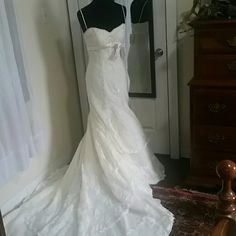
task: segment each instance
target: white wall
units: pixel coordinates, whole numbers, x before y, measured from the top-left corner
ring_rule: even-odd
[[[181,157],[190,157],[190,126],[189,91],[188,82],[192,79],[193,75],[193,32],[183,33],[179,32],[178,35],[178,75],[179,97],[179,102],[180,124],[180,143]],[[185,0],[177,0],[178,22],[178,26],[182,20],[182,16],[185,12],[190,10],[192,6],[193,1]]]
[[[16,5],[19,25],[21,29],[22,40],[25,53],[25,57],[29,75],[32,81],[32,85],[35,96],[35,101],[38,108],[42,126],[45,137],[45,145],[42,151],[36,159],[32,161],[31,165],[27,170],[11,179],[8,184],[0,189],[0,208],[4,207],[8,201],[38,177],[53,169],[57,168],[70,161],[82,135],[82,126],[77,87],[70,35],[66,4],[66,0],[59,1],[57,0],[17,0]]]

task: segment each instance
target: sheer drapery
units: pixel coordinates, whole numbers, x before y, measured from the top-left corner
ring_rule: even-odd
[[[20,46],[19,35],[17,31],[16,17],[14,11],[12,0],[0,0],[0,185],[5,184],[7,180],[18,172],[24,170],[28,165],[31,157],[34,157],[36,152],[41,144],[41,135],[37,126],[36,129],[36,117],[33,111],[32,100],[32,95],[29,84],[27,80],[24,67],[22,54]]]

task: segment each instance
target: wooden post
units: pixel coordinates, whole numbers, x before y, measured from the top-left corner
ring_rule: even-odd
[[[233,162],[229,160],[225,160],[220,162],[217,167],[217,173],[220,178],[222,181],[222,188],[220,192],[218,194],[219,198],[219,202],[217,208],[217,219],[227,218],[231,219],[236,220],[236,195],[232,189],[232,182],[236,177],[236,164]]]

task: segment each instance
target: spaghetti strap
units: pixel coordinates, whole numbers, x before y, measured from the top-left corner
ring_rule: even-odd
[[[86,31],[88,29],[85,19],[85,18],[81,9],[78,11],[80,11],[84,24],[86,28]]]

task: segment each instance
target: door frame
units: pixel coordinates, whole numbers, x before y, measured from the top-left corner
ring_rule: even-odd
[[[168,88],[169,112],[169,119],[170,141],[170,157],[173,159],[180,159],[179,126],[179,112],[178,93],[177,58],[177,4],[177,0],[166,0],[166,27],[167,49],[166,47],[167,53],[167,66]]]
[[[167,38],[166,47],[167,69],[168,91],[169,118],[169,132],[170,141],[170,157],[173,159],[179,159],[180,155],[179,140],[179,120],[178,91],[177,68],[177,0],[166,0],[166,40]],[[77,0],[67,0],[68,11],[69,19],[70,19],[71,35],[73,45],[75,62],[77,66],[76,67],[77,78],[84,77],[86,72],[85,60],[81,60],[81,58],[85,58],[85,52],[83,42],[83,37],[76,14],[78,6],[77,4]],[[89,109],[86,92],[84,88],[86,89],[85,80],[80,80],[78,78],[81,109],[82,113],[83,127],[85,132],[87,124],[87,116]]]

